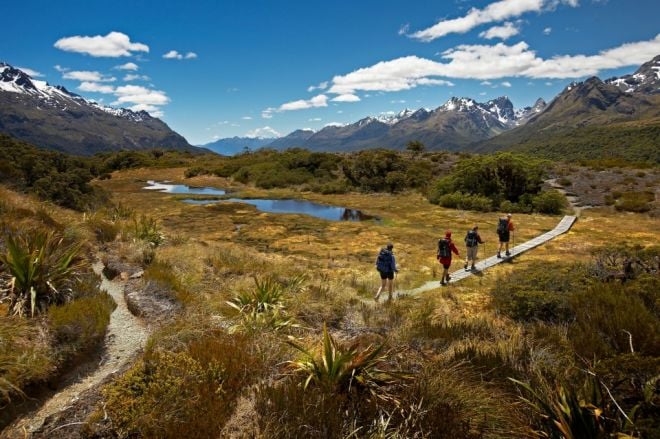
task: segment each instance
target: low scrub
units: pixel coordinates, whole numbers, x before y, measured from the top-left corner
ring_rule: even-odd
[[[105,409],[117,432],[123,436],[170,438],[198,438],[219,437],[223,427],[233,412],[237,399],[247,386],[259,379],[263,370],[262,364],[254,352],[254,341],[240,335],[229,335],[219,330],[208,332],[173,351],[159,350],[152,346],[146,353],[144,359],[137,363],[130,371],[103,390],[106,402]]]
[[[651,204],[655,199],[655,194],[652,192],[626,192],[621,194],[614,204],[615,210],[642,213],[649,212],[652,208]]]

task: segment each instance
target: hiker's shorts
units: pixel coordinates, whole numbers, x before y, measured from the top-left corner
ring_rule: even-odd
[[[467,259],[470,260],[477,260],[478,246],[474,246],[472,247],[467,247]]]
[[[510,232],[507,231],[499,235],[499,241],[503,243],[508,243],[510,239]]]
[[[389,272],[379,271],[380,276],[382,280],[388,279],[392,280],[394,277],[394,272],[390,271]]]

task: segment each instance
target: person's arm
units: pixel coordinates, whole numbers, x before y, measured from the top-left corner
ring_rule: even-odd
[[[477,234],[477,240],[479,244],[483,244],[486,242],[484,241],[483,241],[480,235],[481,234]]]
[[[515,230],[514,225],[512,221],[509,221],[508,229],[509,231],[513,231]]]
[[[452,241],[450,244],[450,248],[452,252],[458,256],[460,256],[457,248]]]
[[[392,254],[392,268],[394,272],[398,272],[397,265],[396,267],[396,262],[394,254]]]

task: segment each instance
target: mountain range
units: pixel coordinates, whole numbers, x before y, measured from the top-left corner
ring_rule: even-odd
[[[51,86],[47,82],[34,79],[23,71],[0,61],[0,132],[41,147],[79,155],[89,155],[99,152],[148,149],[156,147],[186,151],[199,152],[199,148],[191,146],[186,139],[168,127],[164,122],[144,111],[133,111],[129,109],[106,107],[75,94],[61,86]]]
[[[256,150],[271,144],[276,140],[276,138],[256,137],[240,137],[236,136],[229,138],[224,138],[202,145],[202,147],[221,155],[234,155],[244,151],[246,148],[250,150]]]

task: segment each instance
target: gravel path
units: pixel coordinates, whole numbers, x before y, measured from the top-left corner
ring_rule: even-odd
[[[109,375],[117,371],[128,362],[132,360],[137,352],[143,348],[148,336],[148,331],[145,324],[128,310],[124,297],[124,282],[118,280],[110,281],[102,273],[103,264],[99,260],[94,266],[94,271],[102,277],[101,289],[107,291],[117,303],[117,307],[112,314],[104,342],[104,351],[102,359],[97,368],[91,373],[62,389],[45,402],[37,411],[27,415],[13,424],[4,433],[13,438],[12,433],[21,435],[15,437],[24,437],[24,431],[30,433],[41,427],[47,417],[65,409],[78,398],[82,392],[99,384]]]

